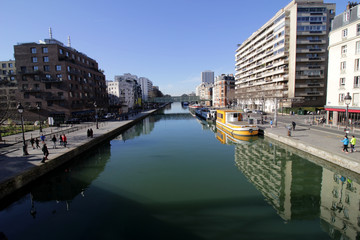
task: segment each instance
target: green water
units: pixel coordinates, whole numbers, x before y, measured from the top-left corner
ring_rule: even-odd
[[[360,204],[358,176],[341,169],[326,165],[320,160],[274,142],[260,138],[254,141],[229,144],[223,144],[217,140],[214,127],[201,122],[193,117],[179,104],[174,104],[158,114],[152,116],[110,141],[87,153],[69,164],[41,179],[24,190],[23,194],[15,197],[12,203],[4,204],[0,214],[0,231],[9,239],[191,239],[359,239],[359,208]]]

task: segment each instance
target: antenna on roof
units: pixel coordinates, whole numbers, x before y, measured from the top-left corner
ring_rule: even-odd
[[[68,47],[71,47],[70,35],[69,37],[68,35]]]
[[[50,26],[49,28],[49,36],[51,40],[52,38],[52,30]]]

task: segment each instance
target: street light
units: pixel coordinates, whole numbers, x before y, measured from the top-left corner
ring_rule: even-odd
[[[95,111],[96,126],[96,129],[99,129],[98,124],[98,118],[97,111],[97,107],[96,100],[93,105],[94,105]]]
[[[29,155],[27,151],[27,146],[25,140],[24,127],[23,114],[24,108],[19,101],[17,108],[19,113],[20,113],[21,119],[22,130],[23,144],[23,153],[24,157],[25,155]]]
[[[261,97],[262,103],[262,111],[265,112],[265,105],[264,100],[265,100],[264,96]]]
[[[346,134],[347,132],[349,120],[348,106],[350,105],[352,99],[349,93],[349,91],[346,96],[344,98],[345,103],[347,107],[346,108]]]
[[[40,117],[40,113],[41,107],[39,103],[38,103],[36,107],[38,111],[38,115],[39,119],[40,129],[39,129],[41,133],[42,131],[42,127]]]

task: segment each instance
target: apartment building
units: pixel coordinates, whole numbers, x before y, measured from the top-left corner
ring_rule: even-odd
[[[147,101],[149,97],[149,94],[152,89],[153,83],[148,78],[144,77],[140,77],[139,80],[138,79],[141,88],[142,94],[142,99],[145,101]]]
[[[8,61],[0,61],[0,107],[1,111],[3,111],[7,109],[16,109],[17,105],[16,95],[17,89],[16,73],[15,62],[14,60],[10,60]]]
[[[127,106],[126,107],[129,109],[133,109],[141,106],[142,104],[142,92],[140,84],[138,82],[139,80],[137,76],[129,73],[126,73],[122,75],[116,75],[115,78],[115,82],[118,82],[118,84],[120,91],[120,97],[122,100],[122,104]]]
[[[326,99],[327,61],[328,34],[331,21],[335,15],[335,4],[325,3],[321,0],[293,0],[289,4],[279,11],[266,23],[241,44],[239,44],[235,54],[236,66],[235,82],[236,80],[235,92],[238,105],[254,109],[261,108],[264,101],[266,111],[274,111],[276,102],[281,103],[275,107],[281,106],[286,108],[307,106],[316,107],[323,107]]]
[[[349,117],[349,123],[356,123],[360,126],[360,40],[360,5],[354,6],[348,5],[346,11],[336,16],[333,21],[332,25],[332,29],[329,35],[329,66],[328,73],[327,100],[325,108],[327,112],[327,121],[335,125],[340,124],[346,124],[346,108],[348,107]],[[346,104],[345,97],[348,93],[351,98],[348,106]]]
[[[196,91],[198,95],[196,96],[199,96],[201,101],[204,101],[206,106],[211,106],[212,104],[212,100],[213,96],[212,96],[214,84],[212,83],[207,82],[203,82],[198,86],[196,87]]]
[[[230,106],[235,102],[235,78],[233,74],[225,75],[227,74],[222,74],[222,75],[215,77],[213,91],[213,106],[218,108],[222,108]]]
[[[201,82],[203,83],[207,82],[208,83],[214,83],[214,72],[212,71],[208,70],[201,73]]]
[[[56,122],[61,122],[70,117],[81,117],[82,114],[88,114],[95,111],[94,106],[95,101],[98,108],[107,108],[108,104],[108,99],[106,89],[105,77],[102,71],[98,67],[98,63],[93,59],[71,47],[64,44],[54,39],[50,38],[43,41],[27,43],[22,43],[14,46],[15,62],[17,73],[17,78],[19,93],[18,97],[25,109],[24,118],[32,118],[34,111],[37,115],[37,106],[40,106],[40,113],[43,118],[53,117]]]

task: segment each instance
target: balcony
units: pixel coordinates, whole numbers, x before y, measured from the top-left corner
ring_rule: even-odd
[[[49,95],[51,96],[46,96],[45,99],[46,100],[58,101],[65,100],[65,97],[63,96]]]
[[[31,92],[35,93],[36,92],[41,92],[43,91],[39,88],[25,88],[27,89],[22,89],[21,92],[29,92],[27,93]]]
[[[23,71],[18,71],[19,74],[26,75],[35,75],[43,73],[39,70],[34,70],[36,71],[32,70],[25,70]]]
[[[61,78],[43,78],[42,77],[41,82],[48,83],[54,83],[63,82],[63,79]]]

